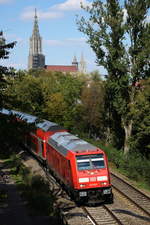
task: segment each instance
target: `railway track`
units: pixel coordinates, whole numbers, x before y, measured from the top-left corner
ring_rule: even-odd
[[[112,225],[122,225],[124,224],[123,221],[122,221],[118,218],[116,216],[106,205],[101,205],[103,206],[95,207],[82,207],[83,210],[87,216],[87,217],[89,220],[87,224],[87,225],[91,224],[96,225],[103,225],[107,224]]]
[[[114,189],[118,192],[125,198],[142,211],[143,211],[146,216],[150,217],[150,197],[149,197],[142,192],[137,189],[133,186],[121,178],[112,173],[111,172],[112,181],[112,185]]]
[[[136,224],[128,221],[130,216],[131,215],[125,215],[117,213],[116,210],[119,207],[114,204],[108,205],[102,205],[94,207],[78,207],[75,202],[70,199],[70,198],[60,185],[50,173],[46,170],[44,166],[39,163],[42,168],[45,172],[47,178],[50,184],[50,188],[56,198],[56,203],[55,208],[60,210],[64,224],[71,225],[106,225],[104,224],[111,225],[118,225]],[[125,208],[125,202],[130,201],[132,206],[130,206],[130,212],[137,212],[133,209],[134,207],[143,212],[142,214],[146,215],[146,218],[149,224],[150,220],[150,198],[120,178],[113,174],[111,174],[112,178],[112,182],[114,190],[116,200],[118,201],[118,193],[116,196],[117,191],[122,197],[122,194],[124,199],[120,208],[121,210]],[[137,224],[144,224],[146,224],[139,220]]]
[[[120,215],[115,212],[115,206],[111,205],[102,205],[95,207],[78,207],[70,198],[67,194],[67,193],[62,190],[60,185],[57,184],[58,187],[57,190],[61,190],[56,194],[59,196],[58,200],[57,204],[61,210],[63,217],[64,224],[71,225],[106,225],[104,224],[111,225],[121,225],[132,224],[132,222],[130,223],[127,218],[129,216],[125,217]],[[148,210],[149,210],[150,206],[150,198],[141,192],[130,184],[113,174],[110,176],[113,176],[112,182],[113,184],[113,188],[119,192],[119,194],[123,195],[125,199],[131,202],[133,208],[133,205],[145,214],[149,220],[146,221],[150,221],[150,214]],[[56,185],[56,181],[53,177],[54,181],[53,179],[54,186]],[[142,220],[140,224],[144,224],[142,222]],[[62,197],[63,195],[63,199],[62,201]],[[58,203],[59,202],[61,202],[61,204]],[[49,174],[46,175],[49,176]]]
[[[112,225],[123,225],[119,219],[110,211],[108,207],[103,205],[98,207],[78,207],[74,201],[73,202],[64,190],[63,190],[61,186],[45,167],[38,159],[34,154],[31,154],[34,159],[38,161],[39,165],[45,172],[46,177],[49,183],[50,190],[51,190],[56,198],[56,202],[55,206],[56,210],[60,210],[64,224],[71,225],[99,225],[103,225],[107,224]]]
[[[53,192],[53,196],[56,198],[54,206],[55,207],[55,211],[59,211],[59,215],[60,215],[64,224],[69,225],[86,225],[89,220],[86,215],[82,208],[78,207],[74,201],[72,200],[71,199],[67,193],[62,187],[61,185],[50,172],[36,155],[31,152],[28,152],[28,154],[30,154],[34,160],[36,160],[41,168],[45,173],[46,178],[49,183],[49,187],[52,192]]]

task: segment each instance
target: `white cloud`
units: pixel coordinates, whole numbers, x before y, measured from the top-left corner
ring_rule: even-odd
[[[42,12],[39,11],[38,15],[39,13],[39,18],[44,19],[52,19],[59,18],[63,17],[63,13],[57,12],[50,12],[52,11],[48,12]]]
[[[0,4],[5,4],[11,2],[13,0],[0,0]]]
[[[81,3],[85,6],[90,5],[90,2],[86,0],[69,0],[65,1],[66,2],[60,4],[56,4],[56,5],[52,7],[54,9],[64,11],[69,11],[80,10],[81,8]]]
[[[92,4],[87,0],[66,0],[64,3],[58,4],[55,5],[50,7],[47,11],[37,10],[37,14],[40,19],[52,19],[61,18],[65,15],[65,11],[70,11],[81,10],[81,2],[86,6]],[[35,12],[35,8],[32,6],[25,8],[22,14],[21,13],[21,18],[25,20],[28,20],[33,19]],[[3,0],[0,0],[1,1]]]
[[[60,46],[64,45],[64,42],[59,40],[44,40],[44,43],[49,46]]]

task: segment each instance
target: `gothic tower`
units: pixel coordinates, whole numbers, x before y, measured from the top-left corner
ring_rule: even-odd
[[[80,65],[80,69],[79,69],[81,73],[86,73],[86,61],[84,59],[83,53],[81,54]]]
[[[77,67],[78,70],[78,62],[76,57],[75,54],[72,62],[72,65]]]
[[[45,64],[45,57],[42,53],[42,39],[39,32],[38,21],[36,10],[35,8],[35,10],[34,23],[32,35],[30,38],[30,46],[29,50],[28,65],[28,69],[44,68]]]

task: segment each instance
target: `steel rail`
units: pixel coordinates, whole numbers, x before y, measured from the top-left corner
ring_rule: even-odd
[[[81,207],[83,211],[84,211],[88,218],[91,222],[93,225],[99,225],[96,221],[88,211],[85,207]]]
[[[121,178],[122,177],[119,177],[115,174],[111,172],[110,174],[116,178],[120,180],[127,185],[137,192],[142,195],[150,201],[150,197],[145,194],[129,183]]]
[[[131,202],[135,205],[137,206],[135,207],[137,207],[150,217],[150,213],[143,208],[143,207],[139,205],[132,199],[120,190],[116,187],[113,185],[111,186],[122,195]]]
[[[110,215],[111,215],[114,220],[116,220],[116,221],[119,225],[123,225],[123,224],[115,215],[106,205],[103,205],[103,208],[107,210]]]

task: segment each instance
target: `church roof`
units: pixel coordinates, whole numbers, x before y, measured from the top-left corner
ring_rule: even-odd
[[[46,65],[45,67],[47,71],[51,71],[66,72],[77,72],[78,70],[77,66],[75,65],[68,65],[70,66],[64,65]]]

